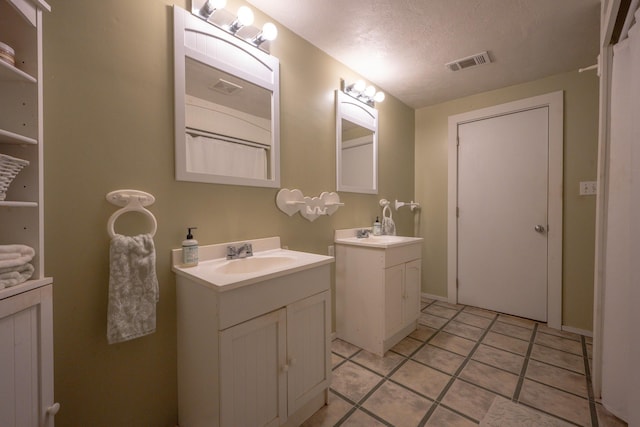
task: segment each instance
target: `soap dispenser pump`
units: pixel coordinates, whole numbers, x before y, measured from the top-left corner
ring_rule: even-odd
[[[193,237],[191,231],[198,228],[196,227],[190,227],[187,234],[186,239],[182,243],[183,267],[190,267],[198,265],[198,242]]]
[[[381,225],[380,220],[379,222],[379,217],[376,217],[376,219],[374,223],[373,224],[373,235],[378,236],[382,234]]]

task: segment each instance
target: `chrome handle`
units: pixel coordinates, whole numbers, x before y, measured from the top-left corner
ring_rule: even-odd
[[[545,231],[545,227],[541,225],[536,225],[534,228],[535,231],[540,233],[544,233]]]

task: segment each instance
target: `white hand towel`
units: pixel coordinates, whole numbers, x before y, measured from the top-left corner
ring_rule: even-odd
[[[29,246],[18,244],[14,244],[10,245],[0,245],[0,268],[17,267],[30,262],[33,258],[35,254],[35,250]]]
[[[17,285],[26,281],[33,275],[34,269],[33,265],[27,263],[19,266],[13,267],[8,267],[0,268],[0,289]]]
[[[153,239],[150,233],[136,236],[129,236],[117,235],[111,240],[110,251],[110,269],[107,337],[110,344],[137,338],[154,332],[156,325],[156,304],[159,299],[159,292],[156,271],[156,257]]]
[[[392,218],[391,210],[387,204],[383,209],[383,217],[381,226],[382,230],[382,234],[387,235],[396,235],[396,229],[395,224]]]

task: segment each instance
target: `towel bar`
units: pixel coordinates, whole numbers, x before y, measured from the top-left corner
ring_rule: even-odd
[[[155,202],[155,197],[152,195],[143,191],[127,189],[122,190],[116,190],[111,192],[106,195],[106,199],[111,203],[118,206],[122,206],[122,208],[113,213],[109,219],[107,225],[107,229],[108,233],[111,238],[115,237],[114,223],[119,216],[127,212],[134,211],[141,212],[150,218],[152,222],[152,226],[151,236],[154,237],[157,230],[157,221],[155,217],[145,206],[149,206]]]

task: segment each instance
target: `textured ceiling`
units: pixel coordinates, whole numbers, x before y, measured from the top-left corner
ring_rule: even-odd
[[[254,6],[297,34],[358,73],[364,78],[414,108],[418,108],[473,94],[533,80],[596,64],[598,51],[600,0],[247,0]],[[494,63],[454,72],[448,70],[444,65],[454,60],[487,51]]]

